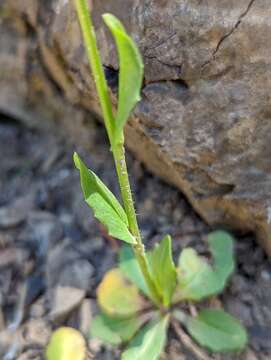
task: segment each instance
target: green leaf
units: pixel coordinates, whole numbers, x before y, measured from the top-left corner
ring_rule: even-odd
[[[119,267],[123,275],[126,277],[140,289],[145,295],[151,299],[151,295],[150,294],[144,278],[138,263],[134,255],[134,253],[131,247],[130,246],[126,246],[124,245],[121,249],[119,255]]]
[[[102,313],[94,318],[91,323],[91,336],[98,338],[104,342],[115,346],[128,341],[131,339],[143,324],[145,322],[145,318],[142,316],[133,317],[129,318],[124,318],[110,317]]]
[[[136,243],[135,239],[129,231],[127,217],[121,205],[112,193],[93,172],[88,169],[78,155],[75,152],[74,157],[74,161],[76,166],[80,172],[81,184],[85,200],[93,210],[95,216],[101,223],[105,225],[110,235],[128,243]]]
[[[148,324],[141,330],[138,333],[133,340],[129,343],[128,348],[124,351],[122,355],[121,360],[154,360],[158,359],[165,346],[166,340],[167,329],[169,320],[169,316],[165,316]]]
[[[201,345],[213,351],[218,352],[235,351],[243,349],[247,342],[247,333],[240,323],[230,315],[221,310],[215,309],[207,309],[200,312],[196,318],[189,317],[185,326],[194,339]]]
[[[95,173],[88,169],[77,153],[74,153],[74,162],[76,167],[80,172],[81,181],[81,185],[85,200],[89,199],[89,196],[95,193],[98,193],[116,212],[125,224],[128,225],[128,220],[125,212],[119,202],[114,195],[99,178]]]
[[[235,268],[233,253],[233,240],[232,236],[228,233],[224,231],[216,231],[211,233],[208,237],[208,241],[210,248],[214,261],[214,270],[217,276],[220,280],[225,285],[228,278],[233,272]]]
[[[140,54],[136,45],[132,39],[126,32],[122,24],[116,17],[111,14],[104,14],[103,19],[110,30],[116,42],[119,59],[119,81],[118,104],[114,140],[115,144],[123,142],[123,128],[131,112],[136,104],[140,99],[140,93],[143,77],[143,72],[144,66]]]
[[[179,258],[178,275],[178,284],[172,301],[175,303],[182,300],[191,300],[198,301],[210,296],[220,293],[224,288],[230,276],[234,270],[233,247],[233,241],[230,235],[222,231],[217,231],[209,235],[208,240],[214,263],[213,267],[209,265],[205,259],[197,255],[196,251],[190,247],[183,250]]]
[[[212,294],[216,291],[217,285],[217,281],[212,269],[208,263],[205,260],[198,256],[195,250],[191,248],[187,248],[182,251],[180,258],[178,273],[178,284],[175,292],[173,298],[173,302],[175,303],[182,300],[192,300],[196,301],[201,299]]]
[[[110,316],[121,317],[129,317],[144,309],[145,304],[143,299],[139,293],[137,287],[130,283],[123,275],[119,269],[113,269],[108,272],[105,275],[97,290],[98,302],[102,309],[104,313]]]
[[[172,257],[172,245],[171,238],[168,234],[148,255],[148,258],[150,266],[153,279],[157,288],[163,299],[163,302],[166,307],[170,306],[171,298],[176,286],[177,273]]]
[[[132,244],[136,243],[135,239],[129,231],[127,225],[119,218],[117,214],[99,194],[95,193],[95,194],[90,195],[86,201],[93,210],[94,211],[94,215],[100,222],[106,226],[109,234],[110,235],[116,238]]]
[[[85,360],[87,351],[86,350],[86,344],[84,339],[80,332],[72,328],[66,327],[62,327],[53,332],[48,345],[46,349],[46,360]]]

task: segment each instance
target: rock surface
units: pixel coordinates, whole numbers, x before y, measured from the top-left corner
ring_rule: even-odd
[[[134,111],[134,116],[127,127],[127,145],[150,170],[181,189],[201,216],[211,225],[222,225],[245,231],[255,231],[267,251],[271,254],[271,148],[269,142],[271,127],[270,96],[271,92],[271,49],[270,26],[271,5],[269,0],[209,1],[201,2],[194,0],[92,0],[94,17],[103,58],[113,91],[117,76],[117,59],[114,47],[99,17],[102,12],[112,12],[121,19],[138,44],[143,55],[145,66],[145,82],[142,91],[142,100]],[[20,3],[14,0],[8,2],[1,1],[0,78],[0,111],[35,124],[43,118],[42,124],[49,124],[48,118],[59,123],[72,139],[88,147],[92,126],[86,119],[86,111],[99,113],[72,1],[59,0],[49,1],[28,0]]]
[[[53,301],[51,307],[51,311],[49,315],[52,321],[57,322],[64,319],[81,304],[85,296],[85,291],[77,288],[58,286],[54,291]]]

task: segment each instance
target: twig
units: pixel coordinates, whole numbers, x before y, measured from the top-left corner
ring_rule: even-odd
[[[193,317],[196,317],[198,314],[198,312],[195,306],[196,305],[194,305],[190,303],[189,302],[189,306],[188,304],[190,313]]]
[[[197,346],[187,334],[186,334],[177,321],[173,320],[171,321],[172,325],[178,337],[181,342],[185,347],[196,355],[199,360],[215,360],[211,357],[209,357],[209,355]]]

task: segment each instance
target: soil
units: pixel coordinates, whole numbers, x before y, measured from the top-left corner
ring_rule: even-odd
[[[84,204],[79,184],[79,177],[72,161],[72,153],[76,149],[88,164],[117,195],[118,190],[111,157],[103,128],[94,122],[88,154],[78,147],[73,146],[57,128],[53,131],[26,128],[20,122],[2,117],[0,121],[0,260],[0,358],[7,360],[16,359],[20,360],[43,359],[44,350],[53,329],[63,324],[80,329],[87,339],[92,316],[96,313],[95,290],[104,273],[115,265],[119,242],[111,239],[93,217],[89,208]],[[271,358],[271,263],[257,244],[253,235],[234,234],[238,239],[235,248],[237,262],[236,271],[223,295],[211,302],[226,309],[245,325],[249,334],[249,346],[242,354],[209,356],[214,359],[225,359],[266,360]],[[169,232],[174,240],[174,254],[176,258],[181,248],[191,245],[201,252],[206,252],[206,236],[211,229],[197,216],[184,197],[179,192],[148,173],[140,163],[128,154],[128,165],[141,228],[147,247],[151,246]],[[181,344],[172,328],[163,359],[199,359],[194,353]],[[119,351],[104,346],[96,339],[88,339],[90,357],[104,360],[119,359]]]

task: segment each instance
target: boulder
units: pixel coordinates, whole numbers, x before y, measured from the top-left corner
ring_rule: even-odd
[[[254,231],[267,251],[271,256],[271,149],[269,137],[271,130],[271,45],[270,30],[271,0],[205,0],[92,0],[91,4],[100,48],[108,80],[112,90],[112,98],[116,99],[118,62],[115,48],[109,33],[102,22],[100,15],[105,12],[112,12],[122,21],[139,46],[145,63],[145,77],[141,100],[126,128],[127,146],[152,172],[179,188],[186,196],[196,210],[209,224],[244,231]],[[0,111],[26,121],[31,125],[55,123],[69,134],[70,138],[86,146],[91,129],[91,115],[97,117],[100,113],[72,1],[64,0],[27,0],[21,2],[9,0],[8,4],[2,0],[0,51]]]

